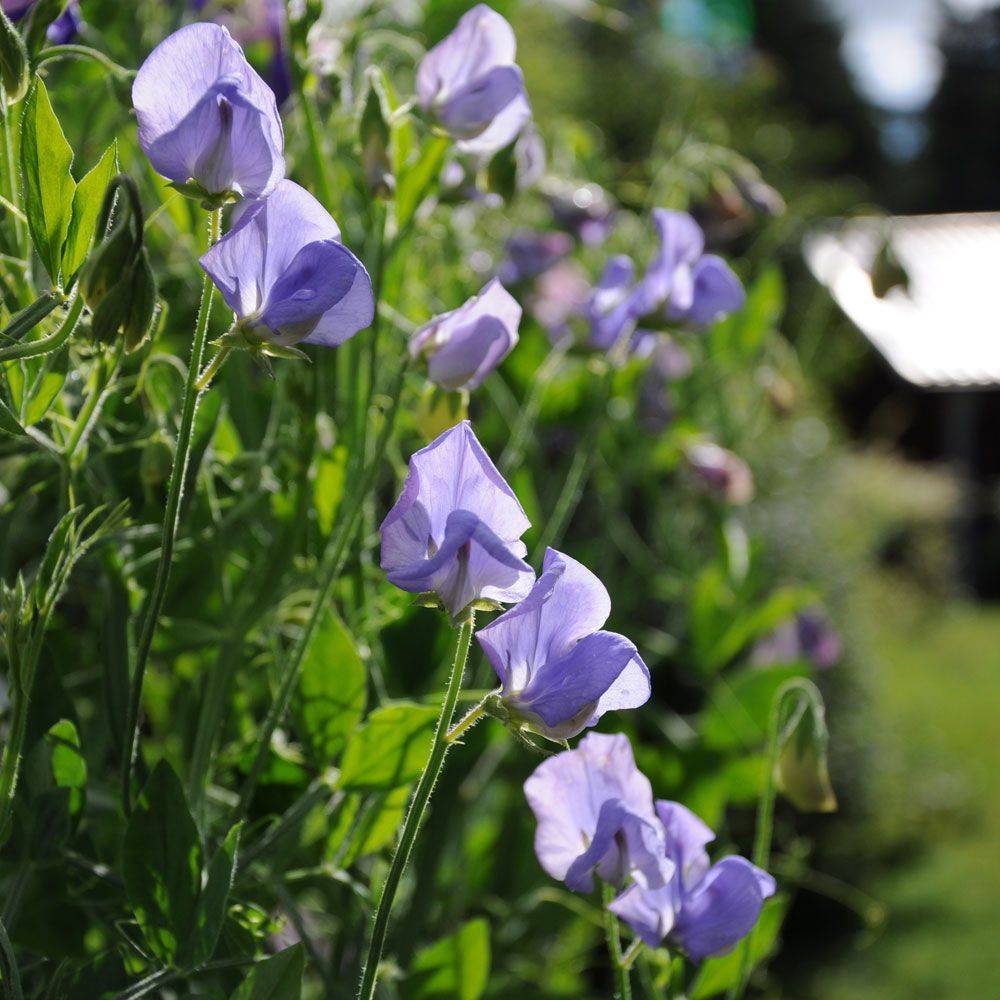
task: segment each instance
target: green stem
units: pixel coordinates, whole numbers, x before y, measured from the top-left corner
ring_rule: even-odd
[[[373,1000],[392,907],[435,784],[441,771],[449,746],[447,734],[458,698],[474,629],[474,619],[471,614],[458,631],[452,669],[437,725],[429,757],[418,783],[405,818],[399,832],[398,844],[377,907],[357,1000]]]
[[[484,704],[480,703],[467,713],[447,734],[446,739],[448,743],[454,743],[466,732],[478,723],[481,718],[486,714]]]
[[[781,744],[781,722],[785,700],[789,695],[810,698],[811,694],[804,679],[791,679],[781,686],[773,699],[768,726],[768,736],[765,763],[764,783],[759,796],[752,862],[759,868],[767,870],[773,833],[774,813],[777,791],[776,776]],[[728,1000],[741,1000],[746,990],[751,972],[753,946],[756,929],[756,924],[741,944],[739,974],[735,985],[728,995]]]
[[[207,273],[203,280],[201,297],[180,422],[162,529],[160,552],[154,583],[145,609],[131,682],[125,733],[125,743],[121,766],[121,794],[124,813],[130,815],[132,774],[138,747],[140,716],[144,676],[155,632],[165,599],[175,541],[179,524],[183,488],[186,478],[195,415],[199,394],[196,384],[206,346],[213,287]],[[221,223],[221,211],[215,208],[209,215],[209,247],[218,241]]]
[[[221,368],[234,348],[232,344],[224,344],[218,351],[198,378],[195,387],[196,391],[200,393],[207,389],[214,377]]]
[[[69,58],[84,58],[96,62],[111,73],[125,77],[135,75],[99,50],[87,46],[76,44],[67,44],[47,47],[42,50],[35,61],[37,66],[47,61]]]
[[[615,897],[614,887],[606,883],[602,883],[602,898],[605,921],[605,930],[609,956],[615,980],[615,1000],[631,1000],[631,986],[629,969],[625,963],[620,940],[618,919],[609,908]]]
[[[120,341],[111,361],[102,356],[98,362],[100,369],[94,389],[88,396],[77,417],[69,437],[64,446],[64,454],[68,460],[72,460],[80,446],[86,442],[112,389],[114,376],[120,362],[125,341]]]
[[[328,539],[319,572],[320,583],[312,602],[307,620],[290,654],[274,701],[262,727],[255,758],[242,788],[240,798],[232,819],[233,824],[245,816],[266,757],[270,749],[270,741],[289,704],[301,666],[314,634],[329,605],[331,593],[344,564],[367,497],[374,485],[381,461],[394,429],[399,409],[403,385],[409,362],[405,360],[400,366],[392,393],[392,401],[375,446],[373,455],[346,503],[338,528]]]
[[[0,766],[0,844],[6,841],[11,818],[22,747],[26,733],[29,699],[27,691],[17,678],[12,678],[10,695],[12,718],[11,725]]]
[[[19,342],[0,349],[0,363],[18,359],[41,356],[59,349],[69,340],[84,309],[84,302],[80,294],[76,292],[67,316],[57,330],[47,336],[35,341]]]
[[[0,101],[3,105],[0,109],[0,127],[3,133],[4,152],[6,157],[6,168],[5,172],[7,179],[6,196],[14,210],[12,214],[14,219],[16,244],[21,258],[27,262],[30,251],[27,244],[25,218],[21,210],[17,177],[17,168],[10,122],[11,109],[6,103],[6,94],[0,85]]]

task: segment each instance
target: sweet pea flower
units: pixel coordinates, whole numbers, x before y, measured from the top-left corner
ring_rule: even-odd
[[[588,302],[591,290],[584,270],[573,260],[564,260],[540,275],[528,300],[528,306],[535,318],[545,330],[553,344],[572,336],[571,320],[582,314]]]
[[[535,851],[543,870],[575,891],[591,892],[594,874],[609,884],[618,886],[630,878],[642,886],[652,889],[666,887],[674,872],[674,863],[666,856],[663,830],[654,811],[651,786],[647,778],[636,768],[629,740],[622,734],[611,735],[594,733],[587,735],[576,748],[550,757],[537,767],[524,786],[526,798],[536,818]]]
[[[266,196],[284,176],[283,131],[273,92],[252,68],[226,28],[212,23],[196,23],[180,29],[161,42],[140,67],[131,91],[139,125],[139,143],[156,171],[182,189],[205,196],[210,201]]]
[[[498,270],[498,278],[506,284],[514,284],[532,279],[539,276],[569,255],[573,248],[572,238],[566,233],[554,231],[537,232],[533,231],[524,231],[513,234],[507,241],[505,248],[505,256]]]
[[[610,909],[630,926],[648,946],[657,947],[665,940],[684,949],[693,961],[727,953],[753,928],[761,913],[764,900],[774,894],[777,885],[772,877],[742,857],[729,856],[712,866],[704,847],[716,837],[696,815],[678,803],[659,800],[655,809],[662,825],[668,859],[674,863],[674,873],[666,886],[654,888],[636,883],[629,887],[611,904]]]
[[[69,43],[77,37],[84,23],[78,0],[70,0],[62,12],[46,29],[46,40],[53,45],[60,45]],[[15,22],[21,19],[35,4],[37,0],[1,0],[0,7]]]
[[[834,666],[843,656],[843,647],[840,637],[821,608],[816,607],[806,609],[794,616],[757,642],[752,650],[752,662],[757,665],[788,664],[805,659],[818,669],[827,669]]]
[[[706,493],[712,494],[735,506],[741,506],[750,502],[755,494],[755,485],[751,469],[743,459],[731,451],[709,441],[701,441],[685,448],[685,457],[698,483]]]
[[[491,155],[511,143],[531,117],[522,71],[515,63],[516,43],[514,33],[506,19],[486,5],[480,3],[462,16],[453,32],[427,53],[418,66],[416,80],[417,95],[421,107],[433,116],[456,141],[460,151],[485,156]]]
[[[474,390],[502,362],[518,342],[518,328],[522,313],[521,307],[506,290],[497,278],[459,308],[435,318],[416,333],[409,344],[410,355],[415,358],[422,355],[427,357],[429,379],[445,390]]]
[[[412,456],[402,494],[381,525],[381,566],[395,586],[412,593],[434,593],[454,620],[478,599],[511,604],[524,598],[532,588],[535,573],[523,558],[527,550],[520,537],[531,526],[522,507],[478,441],[468,421],[462,421]]]
[[[589,345],[600,350],[610,350],[633,331],[638,314],[634,306],[633,282],[635,274],[635,265],[630,257],[623,255],[616,255],[609,259],[598,281],[591,291],[583,310],[589,325]]]
[[[610,597],[600,580],[579,562],[549,547],[544,560],[542,573],[525,600],[479,631],[477,637],[502,685],[498,700],[515,728],[525,728],[551,739],[567,739],[592,726],[609,710],[637,708],[648,700],[651,690],[648,670],[632,642],[618,634],[601,630],[610,613]]]
[[[282,180],[268,198],[245,202],[231,231],[201,257],[201,265],[212,279],[237,317],[239,329],[252,344],[264,341],[285,347],[301,342],[335,347],[372,322],[375,304],[370,279],[362,263],[341,243],[338,225],[313,196],[292,181]]]
[[[632,307],[635,316],[646,316],[662,310],[668,320],[683,323],[696,328],[706,327],[742,306],[745,296],[739,280],[721,257],[704,253],[704,233],[691,216],[686,213],[655,208],[652,213],[659,240],[658,252],[633,294]]]

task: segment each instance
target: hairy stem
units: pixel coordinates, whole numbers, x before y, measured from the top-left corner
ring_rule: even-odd
[[[53,352],[67,343],[79,320],[84,308],[82,296],[77,292],[74,297],[68,313],[62,323],[52,334],[35,341],[19,342],[0,349],[0,363],[12,360],[40,356]]]
[[[458,632],[452,669],[427,762],[419,780],[405,818],[399,832],[398,843],[376,910],[368,949],[358,993],[358,1000],[369,1000],[373,998],[393,904],[408,862],[435,784],[441,771],[450,745],[447,736],[459,694],[474,630],[474,618],[470,613],[470,618],[462,624]]]
[[[179,525],[182,494],[186,477],[199,391],[196,384],[206,348],[213,287],[209,276],[204,274],[202,291],[179,428],[162,529],[160,554],[153,586],[148,598],[137,647],[135,664],[131,679],[121,770],[121,794],[124,813],[130,815],[132,774],[138,745],[141,706],[144,677],[153,640],[165,599],[176,537]],[[209,247],[219,239],[222,212],[216,208],[209,216]]]

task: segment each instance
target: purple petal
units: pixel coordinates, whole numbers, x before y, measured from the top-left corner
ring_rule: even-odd
[[[598,703],[636,656],[635,646],[623,636],[604,631],[591,634],[582,639],[561,659],[546,662],[534,675],[528,687],[512,699],[517,706],[540,717],[551,732],[561,738],[570,738],[598,720],[600,714],[597,710]],[[648,698],[649,689],[648,679],[642,704]]]
[[[234,189],[245,195],[261,195],[271,190],[284,173],[283,132],[273,93],[248,64],[241,50],[224,27],[200,22],[180,29],[157,46],[142,65],[133,84],[132,96],[138,119],[140,144],[156,170],[173,181],[183,182],[192,177],[212,192]]]
[[[670,886],[657,889],[645,889],[638,885],[631,885],[610,904],[609,909],[629,925],[636,934],[651,948],[658,948],[674,926],[676,902],[674,892]]]
[[[641,657],[636,653],[599,699],[596,708],[587,725],[593,725],[608,711],[636,709],[646,703],[651,695],[651,687],[649,671]]]
[[[550,757],[537,767],[525,784],[525,794],[537,820],[535,847],[541,865],[552,877],[562,880],[575,862],[594,841],[602,808],[608,800],[619,803],[623,811],[618,816],[630,815],[641,822],[631,832],[638,859],[623,861],[620,867],[630,870],[641,868],[647,881],[661,884],[670,872],[663,873],[664,854],[661,830],[656,822],[649,781],[636,768],[629,741],[623,734],[612,735],[593,733],[583,739],[576,748]],[[577,869],[573,878],[583,879],[584,875]]]
[[[456,89],[447,100],[438,104],[436,108],[439,120],[448,132],[457,138],[471,140],[481,135],[504,109],[524,93],[523,73],[515,64],[503,66],[496,66],[468,83]]]
[[[472,156],[487,157],[509,145],[515,139],[532,117],[531,107],[526,95],[522,93],[503,108],[495,117],[489,126],[476,137],[458,140],[455,145],[458,152]]]
[[[715,834],[701,819],[680,803],[657,799],[656,811],[665,831],[668,855],[676,862],[683,887],[692,888],[705,876],[711,863],[704,847],[715,839]]]
[[[510,24],[499,14],[484,4],[480,4],[470,10],[461,18],[453,31],[425,55],[417,69],[416,88],[419,101],[425,110],[430,110],[435,103],[448,99],[454,91],[467,85],[496,67],[513,64],[516,53],[516,40]]]
[[[659,251],[647,270],[632,297],[632,303],[635,315],[639,317],[653,313],[669,300],[671,308],[684,311],[690,308],[694,292],[692,269],[703,252],[704,236],[696,222],[686,213],[654,208],[653,219],[660,241]]]
[[[530,683],[536,669],[567,655],[581,639],[601,628],[610,613],[610,597],[598,578],[579,562],[551,548],[546,551],[542,575],[524,601],[479,631],[477,637],[508,693],[525,690]]]
[[[668,317],[678,319],[683,319],[696,328],[701,328],[709,326],[723,317],[741,308],[745,301],[745,293],[739,280],[723,259],[714,255],[705,255],[696,264],[693,271],[693,291],[689,308],[681,309],[672,298],[668,306]]]
[[[674,933],[692,959],[698,961],[706,957],[723,954],[732,949],[753,927],[759,918],[765,898],[773,894],[775,887],[773,880],[742,857],[727,857],[713,866],[693,892],[685,896]]]

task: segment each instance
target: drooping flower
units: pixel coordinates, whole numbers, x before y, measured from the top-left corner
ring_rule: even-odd
[[[518,329],[522,313],[520,306],[498,280],[494,279],[459,308],[434,318],[414,335],[409,346],[411,357],[426,356],[430,381],[448,390],[474,390],[500,364],[518,342]]]
[[[673,875],[674,865],[666,855],[663,830],[655,814],[650,781],[636,768],[629,740],[622,734],[610,735],[591,732],[574,748],[544,760],[524,784],[526,798],[536,818],[535,851],[543,870],[575,891],[591,892],[594,874],[609,884],[619,886],[631,878],[639,885],[655,889],[665,886]]]
[[[144,62],[133,84],[132,97],[138,120],[140,145],[156,171],[182,188],[215,199],[229,200],[268,195],[284,175],[283,132],[273,92],[252,68],[226,28],[212,23],[196,23],[180,29],[158,45]]]
[[[506,284],[514,284],[532,279],[542,274],[567,256],[573,249],[573,239],[566,233],[554,231],[523,231],[514,234],[507,241],[505,248],[505,256],[498,270],[498,278]]]
[[[514,604],[529,594],[535,574],[523,558],[527,550],[520,537],[531,526],[519,502],[478,441],[468,421],[461,422],[412,456],[402,494],[381,525],[381,566],[395,586],[412,593],[434,593],[453,618],[457,618],[472,604],[479,599]]]
[[[370,279],[362,263],[341,243],[338,225],[313,196],[292,181],[282,180],[268,198],[246,202],[229,234],[202,256],[201,263],[238,319],[240,329],[247,338],[286,346],[303,342],[335,347],[372,322],[375,304]]]
[[[601,630],[610,613],[610,597],[600,580],[579,562],[551,548],[546,551],[542,574],[525,599],[476,634],[501,683],[500,702],[515,728],[525,728],[552,739],[567,739],[595,724],[606,711],[640,707],[650,696],[649,673],[634,644],[621,635]]]
[[[741,506],[751,502],[755,493],[755,485],[751,469],[741,457],[711,441],[701,441],[686,447],[685,454],[688,464],[702,489],[735,506]]]
[[[656,811],[662,826],[667,856],[674,864],[674,873],[666,886],[653,888],[636,883],[626,889],[611,905],[611,910],[628,924],[650,947],[657,947],[665,940],[684,949],[694,961],[727,953],[753,928],[760,915],[764,900],[775,893],[775,879],[742,857],[729,856],[712,866],[705,847],[716,835],[696,816],[681,804],[661,800],[656,802]]]
[[[465,13],[452,32],[424,56],[418,67],[416,81],[418,99],[422,108],[433,116],[455,140],[460,151],[487,156],[508,145],[530,119],[531,112],[524,85],[523,74],[515,62],[516,44],[514,33],[506,19],[486,5],[480,4]]]

